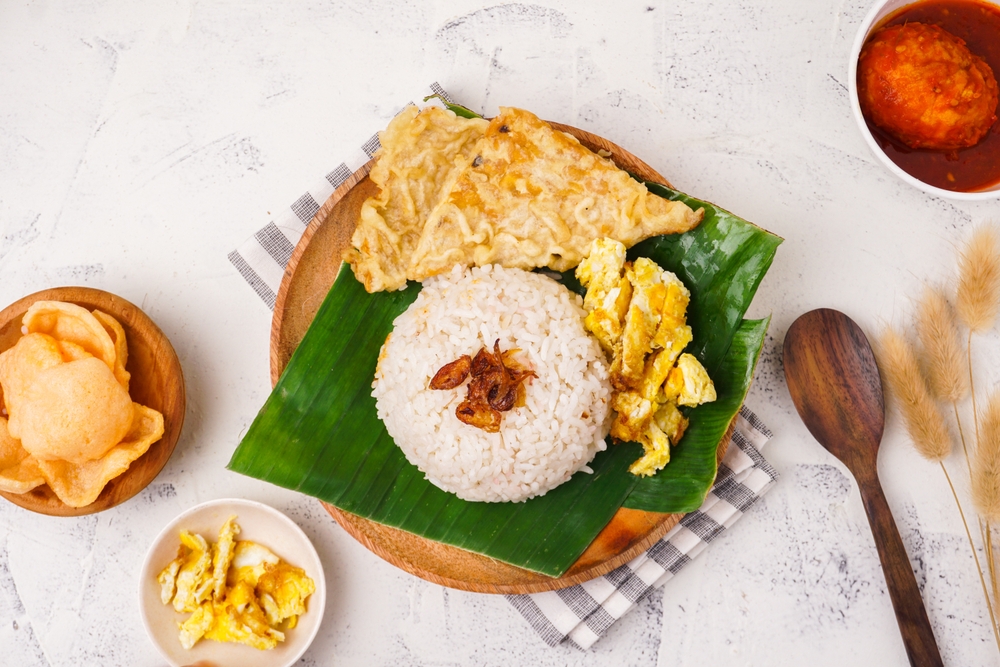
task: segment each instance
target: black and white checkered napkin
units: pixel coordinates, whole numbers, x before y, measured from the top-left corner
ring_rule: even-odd
[[[776,481],[777,473],[759,451],[772,435],[752,411],[744,406],[741,410],[729,449],[722,463],[714,486],[700,509],[689,514],[663,538],[643,554],[608,574],[585,583],[556,591],[526,595],[511,595],[506,597],[547,643],[553,646],[565,641],[584,649],[594,644],[617,619],[655,588],[661,586],[703,550],[721,533],[732,526]],[[370,160],[380,145],[377,133],[362,144],[361,148],[337,166],[270,222],[228,255],[230,261],[269,308],[273,309],[285,268],[299,239],[323,202],[358,169]],[[450,101],[444,90],[435,82],[425,95],[435,94]],[[381,127],[385,127],[391,118],[372,119]]]

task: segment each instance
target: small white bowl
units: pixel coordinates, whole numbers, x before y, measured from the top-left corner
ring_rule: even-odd
[[[302,656],[317,634],[323,617],[326,598],[326,585],[322,564],[312,543],[301,529],[284,514],[262,503],[240,499],[219,499],[198,505],[180,514],[161,531],[147,552],[140,574],[139,589],[139,604],[144,625],[151,640],[172,667],[179,667],[198,662],[225,667],[236,665],[243,667],[290,667]],[[316,591],[306,600],[307,612],[299,617],[297,626],[286,633],[286,639],[271,650],[260,650],[237,643],[224,643],[202,639],[190,650],[182,648],[179,639],[178,623],[183,621],[190,615],[176,612],[172,606],[161,603],[157,575],[177,556],[180,529],[200,534],[210,542],[216,542],[220,527],[234,514],[241,529],[237,539],[254,541],[268,548],[286,562],[303,569],[315,583]]]
[[[848,82],[853,115],[860,131],[871,150],[887,169],[907,183],[927,193],[950,199],[969,201],[980,201],[1000,198],[1000,183],[988,189],[974,192],[957,192],[936,187],[919,180],[902,169],[887,156],[873,136],[868,127],[861,110],[857,88],[857,67],[861,49],[874,27],[885,17],[903,7],[914,4],[915,0],[879,0],[871,9],[859,28],[850,56]],[[1000,2],[987,1],[1000,6]]]

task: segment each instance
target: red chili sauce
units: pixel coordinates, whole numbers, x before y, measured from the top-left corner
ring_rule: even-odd
[[[952,191],[969,192],[986,189],[1000,183],[1000,121],[995,122],[985,138],[974,146],[956,151],[941,151],[922,149],[910,149],[870,122],[866,117],[868,128],[885,153],[895,164],[914,177],[933,186]],[[936,25],[965,41],[969,50],[987,63],[1000,80],[1000,6],[976,0],[923,0],[902,8],[879,24],[878,28],[912,22]]]

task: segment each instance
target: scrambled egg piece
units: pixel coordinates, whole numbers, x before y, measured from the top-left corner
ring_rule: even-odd
[[[185,531],[180,531],[181,544],[176,561],[180,561],[179,570],[174,583],[176,590],[173,600],[174,609],[179,612],[194,612],[206,598],[212,582],[206,580],[212,559],[211,548],[202,536]],[[166,587],[170,583],[160,579],[161,586]],[[173,563],[167,567],[172,569]]]
[[[278,642],[284,640],[284,633],[276,629],[284,618],[275,619],[273,627],[264,613],[252,587],[245,582],[241,582],[232,588],[222,602],[213,606],[214,619],[212,624],[204,634],[205,638],[223,642],[239,642],[261,650],[274,648]]]
[[[681,376],[681,383],[677,397],[677,404],[688,406],[696,406],[706,402],[716,401],[717,396],[714,386],[705,369],[696,358],[689,354],[682,354],[678,359],[676,368],[671,373]]]
[[[624,245],[611,239],[601,238],[593,242],[590,253],[577,267],[576,276],[588,289],[585,296],[584,305],[587,315],[585,321],[586,328],[593,333],[606,353],[612,353],[615,343],[622,337],[622,324],[632,296],[632,288],[629,279],[622,275],[626,258]]]
[[[192,648],[205,634],[212,626],[215,620],[214,616],[212,603],[206,602],[195,610],[193,614],[184,622],[179,624],[180,631],[179,636],[182,646],[186,649]]]
[[[212,584],[213,598],[218,599],[224,595],[227,581],[227,574],[234,556],[235,544],[235,536],[241,530],[235,522],[235,516],[229,518],[220,531],[219,540],[215,547],[213,559]]]
[[[609,161],[586,148],[574,136],[558,131],[528,111],[503,106],[493,120],[460,118],[450,111],[432,107],[419,111],[413,106],[397,115],[380,137],[381,148],[370,178],[381,190],[363,204],[358,225],[344,257],[368,292],[402,289],[408,280],[420,281],[461,264],[465,266],[495,264],[528,270],[545,266],[561,272],[578,265],[593,240],[608,236],[629,246],[653,235],[688,231],[700,222],[704,212],[649,193],[646,187]]]
[[[238,541],[235,545],[234,554],[228,574],[227,581],[231,586],[241,581],[245,581],[255,586],[268,565],[274,566],[280,563],[280,559],[267,548],[250,541]]]
[[[177,557],[156,577],[161,586],[161,600],[179,611],[191,612],[191,616],[179,624],[181,645],[189,649],[203,638],[227,642],[239,642],[262,650],[272,648],[284,639],[284,631],[296,627],[298,616],[306,612],[306,600],[315,590],[315,583],[300,569],[286,563],[264,546],[248,541],[238,541],[234,538],[241,531],[233,516],[221,528],[218,542],[210,545],[202,536],[185,531],[180,532],[181,543]]]
[[[293,627],[297,622],[297,617],[305,612],[304,600],[315,588],[303,570],[284,563],[269,568],[260,576],[256,589],[269,622],[276,625],[286,619],[290,620],[288,627]]]
[[[645,454],[629,468],[636,475],[653,475],[670,461],[670,445],[679,441],[689,424],[677,405],[694,406],[717,399],[715,388],[705,369],[695,357],[681,352],[692,339],[692,331],[685,321],[690,292],[674,274],[664,270],[647,258],[639,258],[633,263],[625,262],[625,245],[612,239],[604,238],[593,241],[588,255],[577,268],[576,277],[587,290],[583,301],[586,312],[585,327],[597,337],[604,349],[612,355],[611,381],[613,386],[612,407],[616,414],[611,429],[611,436],[619,440],[641,442]]]

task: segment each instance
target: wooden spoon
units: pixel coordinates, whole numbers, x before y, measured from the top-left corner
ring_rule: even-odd
[[[880,376],[870,345],[858,325],[840,311],[819,308],[800,316],[787,331],[783,347],[785,377],[793,401],[802,419],[816,440],[844,463],[856,479],[874,536],[890,596],[910,663],[914,667],[942,666],[942,662],[912,569],[878,479],[877,455],[884,428],[884,404]]]

